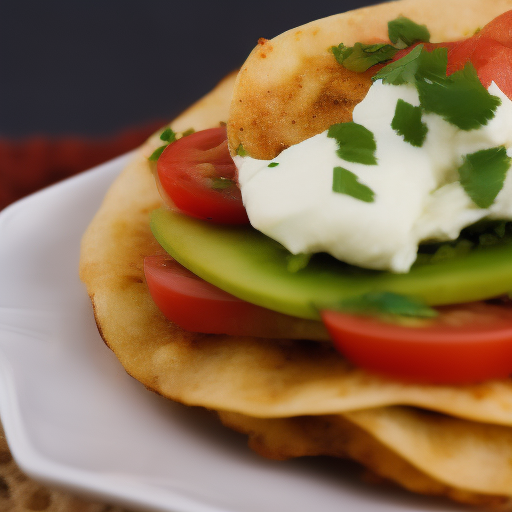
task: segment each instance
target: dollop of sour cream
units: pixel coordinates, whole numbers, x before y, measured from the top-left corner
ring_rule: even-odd
[[[272,161],[235,156],[235,161],[244,204],[253,227],[279,242],[293,254],[326,252],[345,262],[363,267],[406,273],[415,261],[419,243],[423,241],[443,241],[456,239],[462,229],[483,218],[512,220],[512,171],[508,171],[504,185],[492,205],[485,209],[476,206],[460,184],[457,170],[463,162],[463,156],[480,150],[503,145],[512,157],[512,102],[493,82],[488,91],[502,100],[494,118],[477,130],[463,131],[435,114],[423,114],[423,121],[429,128],[423,147],[416,147],[405,141],[391,126],[398,99],[416,106],[420,104],[417,89],[411,85],[388,85],[379,80],[373,84],[364,100],[355,107],[352,120],[373,132],[377,147],[376,151],[377,165],[366,165],[345,161],[337,155],[338,144],[324,132],[287,149]],[[333,171],[334,167],[343,167],[356,175],[360,183],[369,187],[375,193],[374,202],[367,202],[333,191]]]

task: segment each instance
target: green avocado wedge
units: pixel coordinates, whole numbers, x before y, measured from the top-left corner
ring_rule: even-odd
[[[498,296],[512,291],[512,244],[478,248],[466,255],[436,263],[416,265],[407,274],[394,274],[389,272],[368,270],[345,264],[325,254],[314,255],[306,267],[296,272],[290,272],[287,267],[290,253],[281,245],[249,226],[231,226],[208,223],[162,208],[151,213],[151,229],[158,242],[171,256],[198,276],[233,295],[250,302],[282,313],[308,319],[319,319],[318,306],[373,291],[387,291],[419,298],[431,306],[475,301]]]

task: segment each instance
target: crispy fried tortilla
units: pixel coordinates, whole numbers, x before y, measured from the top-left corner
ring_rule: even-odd
[[[182,330],[165,319],[151,300],[144,279],[143,256],[163,253],[149,230],[149,212],[161,205],[147,156],[161,143],[156,135],[139,151],[111,188],[82,241],[80,273],[90,295],[100,333],[128,373],[153,390],[175,401],[217,410],[224,424],[248,434],[251,447],[264,456],[280,459],[305,455],[328,455],[353,458],[377,474],[416,492],[448,496],[459,501],[477,504],[507,504],[512,492],[512,380],[498,381],[463,387],[409,385],[376,377],[352,366],[329,346],[312,342],[196,334]],[[270,68],[264,71],[260,64],[262,48],[255,49],[235,83],[235,75],[226,78],[218,87],[171,124],[175,131],[213,127],[227,120],[230,101],[235,90],[230,122],[231,148],[241,142],[252,153],[266,156],[306,137],[320,127],[308,125],[297,131],[282,123],[266,138],[259,133],[271,117],[268,111],[258,118],[255,105],[245,110],[236,106],[255,77],[262,76],[271,81],[272,69],[286,62],[296,44],[309,47],[306,61],[301,60],[301,51],[276,79],[275,88],[310,66],[312,57],[330,45],[381,35],[386,21],[401,13],[428,25],[436,39],[461,38],[511,6],[512,1],[498,0],[490,4],[474,0],[452,2],[443,15],[444,3],[437,0],[391,4],[335,16],[284,34],[270,43],[277,60],[269,58]],[[315,88],[307,96],[314,105]],[[243,133],[237,127],[243,121]],[[460,6],[471,6],[474,12]]]
[[[306,416],[276,419],[255,418],[230,412],[219,412],[220,419],[226,426],[249,435],[249,446],[260,455],[273,459],[284,460],[292,457],[326,455],[355,460],[380,477],[399,484],[411,491],[431,495],[441,495],[465,503],[509,510],[512,504],[510,497],[511,480],[510,459],[512,444],[512,432],[510,428],[474,423],[405,407],[390,407],[353,412],[341,415]]]

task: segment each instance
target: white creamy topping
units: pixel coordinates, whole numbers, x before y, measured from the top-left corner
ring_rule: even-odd
[[[338,144],[324,132],[287,149],[272,161],[235,157],[243,200],[251,223],[255,228],[281,243],[294,254],[326,252],[343,261],[368,268],[407,272],[415,261],[419,242],[427,240],[449,240],[457,238],[463,228],[483,218],[512,220],[512,171],[509,171],[503,188],[490,208],[482,209],[475,205],[459,183],[457,170],[466,154],[501,145],[512,148],[512,101],[493,83],[489,88],[490,93],[499,97],[502,103],[489,123],[477,130],[463,131],[434,114],[423,114],[423,121],[428,125],[428,135],[422,147],[413,147],[391,128],[398,99],[402,99],[415,106],[419,105],[417,89],[411,85],[393,86],[378,81],[373,84],[364,100],[354,108],[353,121],[373,132],[377,146],[376,154],[378,165],[364,165],[343,160],[337,154]],[[342,167],[357,175],[359,182],[369,187],[375,194],[375,201],[370,203],[333,191],[333,167]],[[278,166],[268,167],[274,161]]]

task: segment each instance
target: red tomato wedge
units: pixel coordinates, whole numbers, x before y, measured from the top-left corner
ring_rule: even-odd
[[[245,224],[249,222],[236,181],[236,167],[229,153],[225,128],[219,127],[198,132],[182,138],[172,143],[164,150],[157,163],[158,178],[161,186],[172,202],[174,206],[189,216],[224,224]]]
[[[439,308],[440,315],[432,320],[419,320],[415,327],[385,322],[373,317],[350,315],[332,311],[322,311],[322,318],[336,348],[356,365],[369,371],[402,380],[433,384],[463,384],[498,378],[507,378],[512,372],[512,303],[494,304],[481,302]],[[148,287],[155,304],[169,320],[187,330],[194,332],[240,336],[285,337],[295,329],[312,327],[312,322],[294,318],[243,301],[200,279],[170,257],[165,255],[145,257],[144,268]],[[315,326],[314,331],[323,340],[323,334]]]
[[[198,277],[169,256],[147,256],[144,261],[144,270],[147,284],[154,302],[167,319],[187,330],[202,333],[271,338],[302,337],[308,339],[328,340],[327,332],[321,322],[299,319],[264,308],[239,299],[229,294]]]
[[[409,381],[437,384],[463,384],[508,377],[512,372],[512,303],[495,304],[476,302],[439,308],[439,316],[431,320],[421,320],[418,326],[407,326],[390,323],[371,317],[350,315],[332,311],[322,311],[322,318],[337,349],[355,364],[372,372]]]
[[[448,74],[452,73],[464,67],[465,63],[470,61],[474,66],[477,71],[480,80],[487,89],[493,80],[498,86],[507,96],[512,97],[512,48],[506,46],[490,37],[479,34],[473,37],[456,45],[448,54]]]
[[[492,39],[499,43],[512,48],[512,9],[495,18],[472,37],[476,39],[483,37]]]
[[[480,80],[487,89],[493,80],[508,97],[512,98],[512,11],[508,11],[493,20],[472,37],[458,42],[428,43],[422,43],[428,52],[440,47],[448,47],[448,59],[447,74],[449,75],[464,68],[466,63],[471,62],[477,71]],[[406,49],[399,51],[392,60],[398,60],[411,51],[416,44]]]

